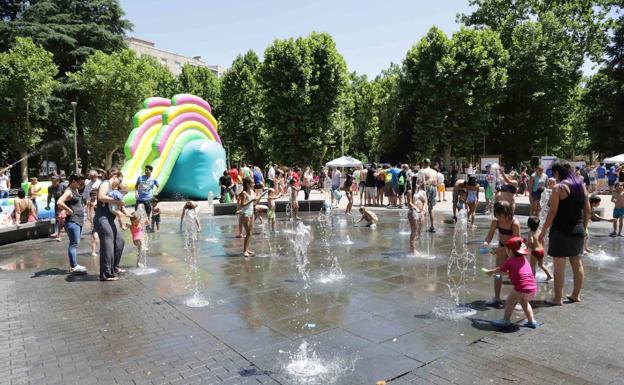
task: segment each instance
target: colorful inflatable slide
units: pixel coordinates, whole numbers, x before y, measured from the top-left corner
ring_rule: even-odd
[[[193,199],[206,199],[210,191],[216,197],[220,192],[218,180],[226,168],[225,152],[221,144],[221,140],[217,132],[218,124],[212,114],[212,109],[208,102],[196,96],[188,94],[179,94],[170,99],[155,97],[146,99],[143,104],[143,109],[136,113],[133,120],[134,126],[124,146],[126,159],[122,171],[130,191],[124,199],[126,204],[133,204],[135,200],[134,192],[136,180],[142,173],[146,165],[154,166],[152,175],[158,182],[161,189],[161,195],[182,197]]]

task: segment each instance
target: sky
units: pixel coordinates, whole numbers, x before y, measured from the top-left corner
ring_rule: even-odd
[[[222,0],[218,2],[209,0],[120,0],[127,17],[134,25],[134,30],[128,35],[154,42],[158,48],[188,56],[200,56],[209,64],[229,67],[236,56],[252,49],[262,58],[265,49],[276,39],[305,36],[313,31],[330,33],[334,39],[338,50],[346,60],[349,70],[375,77],[392,62],[401,63],[407,52],[434,24],[450,35],[459,29],[456,19],[456,14],[471,12],[467,0],[380,0]]]

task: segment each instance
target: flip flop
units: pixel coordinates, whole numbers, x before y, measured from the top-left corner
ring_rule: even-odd
[[[571,296],[567,295],[569,296],[566,296],[566,297],[569,301],[573,303],[577,303],[581,302],[580,300],[576,299],[575,299]]]
[[[549,300],[544,300],[543,302],[548,305],[553,306],[562,306],[563,304],[556,303]]]

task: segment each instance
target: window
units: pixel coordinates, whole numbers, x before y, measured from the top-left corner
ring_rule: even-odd
[[[182,66],[181,62],[177,61],[175,63],[175,67],[177,70],[181,70]]]
[[[160,63],[161,61],[161,64],[166,66],[167,64],[167,59],[165,58],[161,58]]]

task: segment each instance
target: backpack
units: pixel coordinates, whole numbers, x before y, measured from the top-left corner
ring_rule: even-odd
[[[398,181],[399,186],[404,186],[405,184],[405,179],[403,175],[400,175]]]
[[[392,174],[388,171],[387,170],[385,177],[385,182],[387,183],[391,183],[392,179]]]

